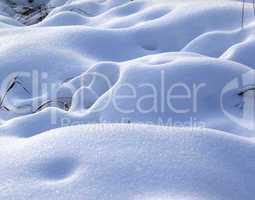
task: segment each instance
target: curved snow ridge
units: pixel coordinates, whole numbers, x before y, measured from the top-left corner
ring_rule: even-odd
[[[236,1],[168,0],[35,0],[31,4],[27,0],[0,1],[0,97],[0,159],[0,199],[9,200],[15,199],[84,200],[224,200],[254,200],[255,171],[254,109],[254,74],[251,74],[255,66],[254,54],[254,16],[252,4],[245,4],[245,23],[241,30],[241,18],[242,4]],[[11,1],[16,5],[10,5]]]
[[[242,105],[243,99],[238,93],[242,90],[242,86],[235,88],[230,92],[224,93],[226,85],[241,75],[251,71],[248,67],[235,62],[205,57],[200,55],[180,52],[181,53],[167,53],[148,56],[122,63],[108,62],[97,63],[84,73],[60,84],[55,88],[57,92],[57,98],[63,98],[67,96],[72,96],[72,102],[69,111],[53,108],[44,109],[33,114],[31,112],[26,115],[4,122],[1,127],[2,135],[6,136],[29,137],[39,134],[47,130],[58,127],[76,124],[82,124],[106,122],[109,123],[135,123],[158,124],[169,126],[194,126],[212,128],[229,132],[243,136],[253,136],[253,130],[249,130],[245,128],[246,121],[241,124],[236,123],[224,113],[224,109],[241,117],[244,110],[237,105]],[[183,87],[179,87],[185,85],[190,92],[191,98],[181,99],[168,99],[172,86],[178,84],[174,90],[175,94],[183,94]],[[28,95],[24,96],[23,90],[23,101],[16,100],[16,111],[18,111],[26,105],[33,105]],[[14,92],[14,94],[10,93],[7,97],[15,100],[17,94]],[[179,112],[174,108],[179,108],[188,109],[187,112]],[[21,91],[22,88],[17,87],[13,91]],[[40,121],[44,121],[44,127],[39,123]],[[217,78],[217,85],[215,81]]]
[[[73,0],[66,1],[58,0],[51,1],[33,1],[35,5],[47,5],[54,8],[49,10],[49,15],[39,23],[31,26],[19,26],[18,22],[11,18],[15,13],[9,9],[1,9],[0,23],[4,25],[0,30],[0,80],[2,84],[11,75],[10,80],[16,79],[14,73],[27,72],[34,75],[34,71],[38,72],[41,78],[37,85],[39,89],[36,94],[31,94],[35,82],[28,76],[18,77],[18,84],[6,95],[6,87],[1,87],[1,97],[6,96],[0,111],[1,126],[0,130],[4,136],[30,137],[63,125],[63,118],[68,119],[71,126],[74,122],[83,123],[98,123],[102,121],[113,123],[119,122],[130,123],[148,123],[157,124],[162,121],[172,127],[175,122],[184,124],[192,120],[190,127],[198,122],[203,122],[205,127],[221,130],[244,136],[253,136],[253,130],[248,130],[245,126],[246,120],[242,120],[238,123],[227,115],[241,118],[244,111],[243,107],[244,101],[243,97],[239,95],[244,86],[238,86],[231,91],[225,92],[226,86],[233,80],[252,70],[255,66],[253,57],[254,47],[254,20],[252,3],[245,6],[245,26],[242,30],[240,14],[242,6],[241,2],[219,1],[212,3],[197,1],[190,4],[165,1],[158,3],[154,1],[145,1],[109,0],[105,1]],[[166,97],[170,86],[178,84],[186,85],[191,92],[192,98],[185,102],[176,99],[172,100],[173,105],[169,107]],[[129,88],[117,89],[124,85],[131,85],[136,94],[134,98],[122,99],[116,99],[117,94],[130,96]],[[18,6],[32,6],[25,0],[15,1]],[[173,108],[184,108],[189,110],[188,114],[178,113]],[[175,92],[182,94],[184,88],[177,88]],[[52,91],[57,91],[56,97],[49,97]],[[50,118],[53,111],[55,119],[53,124]],[[38,122],[42,120],[46,123],[43,127]],[[122,109],[134,111],[126,114]],[[46,84],[50,84],[51,88],[43,88]],[[152,92],[155,98],[149,98]],[[20,113],[23,108],[26,112]],[[163,85],[166,90],[162,92]],[[151,88],[145,86],[150,84]],[[39,102],[34,105],[35,100]]]
[[[185,123],[192,119],[206,123],[206,127],[215,128],[232,132],[239,135],[253,135],[251,131],[245,130],[237,124],[232,121],[222,112],[221,101],[221,92],[224,88],[226,84],[239,75],[251,70],[245,66],[236,63],[209,58],[203,58],[199,55],[186,53],[167,53],[155,56],[149,56],[130,61],[123,63],[112,63],[103,62],[94,66],[89,70],[80,76],[66,82],[62,86],[58,87],[58,98],[69,95],[73,96],[72,106],[70,112],[65,112],[60,110],[50,109],[31,115],[24,116],[10,121],[2,127],[2,131],[7,129],[6,135],[15,135],[21,137],[29,137],[59,126],[63,123],[63,119],[68,118],[69,125],[76,123],[87,123],[104,121],[109,122],[121,122],[121,119],[129,119],[125,122],[157,123],[161,120],[169,126],[173,124],[167,124],[169,119],[174,123],[175,121]],[[183,113],[177,113],[168,105],[167,98],[168,87],[180,82],[193,88],[193,84],[201,85],[200,93],[196,100],[200,108],[195,112],[190,112],[184,115]],[[225,106],[230,106],[232,110],[241,114],[242,110],[237,105],[243,102],[238,93],[241,88],[236,88],[231,94],[231,96],[226,96]],[[130,89],[126,88],[118,89],[124,85],[130,85],[135,91],[136,97],[125,99],[119,99],[115,98],[120,94],[125,95],[130,95]],[[155,98],[149,98],[137,104],[140,98],[147,95],[154,95],[152,88],[141,87],[144,84],[148,84],[156,90]],[[149,112],[140,112],[137,108],[147,105],[154,109]],[[188,108],[192,109],[194,99],[192,98],[186,101]],[[56,115],[56,120],[55,124],[50,123],[52,112]],[[45,121],[45,126],[38,125],[38,127],[33,125],[37,121]],[[70,93],[68,89],[69,85],[76,88],[74,93]],[[87,97],[81,101],[80,94],[84,95]],[[133,110],[133,113],[126,113],[121,111]],[[171,102],[175,104],[180,101],[177,99]],[[176,92],[181,92],[183,88],[179,88]],[[217,85],[214,83],[217,76]],[[184,80],[185,76],[190,78]],[[82,83],[80,79],[86,80]],[[165,88],[164,92],[160,88]],[[161,109],[163,105],[164,110]]]
[[[220,57],[233,46],[237,43],[239,43],[253,36],[252,26],[254,18],[252,5],[247,4],[245,17],[247,28],[240,30],[241,21],[240,14],[241,4],[232,2],[226,3],[196,3],[192,6],[184,4],[164,3],[159,4],[148,1],[128,1],[124,0],[120,1],[113,0],[111,1],[73,1],[63,2],[63,6],[57,6],[50,14],[47,18],[40,23],[30,27],[24,27],[18,30],[15,40],[21,41],[29,46],[30,42],[41,40],[46,42],[49,49],[58,48],[76,49],[81,54],[96,61],[100,60],[115,61],[123,61],[143,56],[165,52],[187,51],[213,57]],[[251,62],[246,63],[236,55],[228,59],[234,60],[249,65],[253,66]],[[222,44],[209,48],[203,48],[209,45],[211,41]],[[118,53],[113,56],[108,50],[109,46]],[[240,46],[234,52],[239,51],[246,47]],[[61,41],[61,47],[52,41]],[[33,39],[31,40],[31,36],[30,31],[33,31]],[[52,39],[47,38],[50,34]],[[96,13],[87,14],[92,11]],[[254,49],[250,47],[250,52]],[[11,26],[8,22],[7,26]],[[26,34],[28,30],[30,34]],[[23,48],[18,46],[15,48]]]
[[[40,198],[47,199],[86,199],[90,200],[101,199],[122,200],[135,199],[143,200],[154,199],[171,199],[175,200],[186,199],[203,199],[207,200],[226,199],[236,200],[245,199],[249,200],[253,199],[255,149],[254,143],[240,137],[215,130],[194,130],[187,128],[169,128],[160,126],[111,124],[76,126],[52,130],[39,136],[28,139],[12,139],[12,145],[8,145],[8,139],[1,142],[0,156],[4,161],[0,166],[0,176],[2,181],[0,189],[0,199],[12,199],[18,197],[22,199],[36,199]]]
[[[240,15],[241,4],[235,3],[213,3],[215,4],[198,3],[192,6],[188,5],[168,3],[157,4],[149,1],[121,1],[69,1],[65,4],[53,10],[47,18],[34,26],[39,28],[52,26],[56,28],[58,26],[63,26],[70,31],[71,27],[76,25],[95,28],[97,30],[108,29],[112,30],[119,29],[120,41],[131,39],[128,42],[132,44],[132,39],[136,40],[148,50],[157,50],[157,52],[179,51],[193,40],[202,35],[208,33],[221,30],[222,31],[236,30],[240,29],[241,22]],[[246,7],[246,24],[253,23],[253,7],[250,5]],[[116,40],[116,37],[108,37],[104,40],[112,41]],[[196,48],[189,47],[189,51],[196,52]],[[45,31],[44,35],[47,35],[47,29],[40,29],[40,31]],[[215,37],[220,40],[224,36],[217,35]],[[97,14],[88,14],[91,10]],[[214,49],[212,49],[210,54],[215,54]],[[201,42],[204,46],[207,40],[205,37],[205,42]],[[131,36],[127,38],[126,31]],[[24,29],[33,29],[31,26]],[[148,52],[144,54],[151,54],[154,52]],[[64,29],[57,30],[61,32],[66,29]],[[81,34],[76,31],[75,35]],[[150,42],[148,40],[143,38],[150,38]],[[168,43],[161,41],[170,41]],[[233,45],[229,44],[229,48]],[[250,29],[249,33],[253,32]],[[98,41],[98,44],[102,43]],[[95,39],[90,39],[90,41]]]
[[[254,48],[252,46],[248,48],[241,46],[235,47],[236,44],[246,41],[253,36],[253,8],[251,4],[246,6],[245,19],[247,26],[241,30],[241,19],[240,14],[241,4],[227,1],[212,3],[192,3],[195,5],[178,4],[164,2],[160,4],[151,1],[128,1],[124,0],[120,1],[113,0],[111,1],[64,1],[62,6],[57,2],[45,2],[50,4],[55,3],[57,8],[52,10],[47,18],[40,23],[33,26],[24,27],[15,31],[15,38],[3,38],[9,40],[22,41],[27,47],[18,45],[14,48],[28,48],[39,40],[46,44],[44,48],[51,49],[64,48],[74,50],[88,59],[96,61],[124,61],[143,56],[165,52],[187,51],[217,58],[221,56],[225,58],[229,51],[234,51],[232,56],[227,58],[253,67],[252,62],[245,62],[244,59],[240,59],[244,53],[241,54],[237,52],[247,51],[252,52]],[[13,35],[14,29],[8,30],[13,34],[9,34],[4,27],[5,35]],[[6,22],[7,27],[17,22]],[[220,45],[210,45],[212,41]],[[119,52],[114,54],[108,51],[111,45],[111,52]],[[87,14],[92,11],[96,13]],[[5,23],[5,19],[0,22]],[[211,48],[206,48],[209,44]],[[38,51],[34,48],[33,52]],[[31,30],[33,33],[31,37]]]
[[[102,10],[107,10],[107,12],[103,12],[97,15],[93,16],[80,13],[83,7],[82,2],[78,11],[74,9],[69,8],[72,4],[68,5],[69,7],[64,7],[51,14],[49,18],[35,26],[64,26],[83,25],[97,29],[116,29],[122,34],[128,33],[130,39],[134,38],[141,46],[144,50],[151,51],[144,54],[153,54],[161,52],[172,52],[181,50],[198,53],[208,56],[219,57],[223,54],[235,44],[245,40],[253,35],[253,9],[251,5],[247,6],[245,17],[247,28],[240,30],[241,21],[240,14],[241,5],[236,3],[222,4],[204,4],[195,6],[174,4],[153,4],[149,2],[138,1],[134,2],[125,3],[112,8],[104,4]],[[204,47],[208,45],[212,40],[216,43],[224,43],[209,49]],[[90,3],[84,2],[84,9]],[[100,7],[101,4],[91,3]],[[233,60],[242,61],[234,58],[230,58]],[[252,63],[245,63],[241,63],[250,65]],[[124,35],[125,40],[129,39]],[[170,41],[168,43],[161,41]],[[231,34],[228,32],[236,32]],[[214,20],[212,24],[212,19]]]

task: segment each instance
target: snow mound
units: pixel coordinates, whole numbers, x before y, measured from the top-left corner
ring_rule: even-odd
[[[254,170],[254,145],[255,59],[253,55],[255,51],[255,39],[254,34],[255,22],[253,1],[248,1],[244,6],[239,0],[176,0],[170,1],[146,0],[1,0],[0,6],[0,157],[3,161],[0,165],[0,199],[45,199],[130,200],[170,200],[213,199],[253,200]],[[245,16],[242,21],[242,10]]]
[[[165,200],[196,199],[214,200],[224,199],[238,200],[242,199],[253,200],[255,149],[254,143],[236,136],[227,133],[214,130],[198,130],[186,128],[169,128],[157,126],[135,125],[121,125],[101,124],[64,128],[50,131],[29,139],[14,139],[2,138],[0,154],[4,161],[0,166],[0,176],[2,181],[0,189],[0,199],[53,199],[85,199],[92,200],[97,199],[126,200],[131,199],[140,200],[161,199]]]
[[[254,23],[253,8],[252,4],[247,3],[245,7],[245,27],[241,29],[240,11],[242,4],[235,1],[198,2],[192,1],[185,3],[170,2],[110,0],[112,1],[80,1],[33,1],[33,5],[43,4],[47,6],[52,5],[56,6],[43,21],[31,26],[24,26],[7,14],[3,16],[1,33],[0,64],[2,83],[8,77],[19,71],[30,73],[30,77],[17,75],[22,84],[15,87],[6,95],[0,115],[5,135],[15,135],[21,137],[31,136],[50,129],[62,126],[63,116],[71,122],[76,121],[87,123],[103,121],[108,122],[137,122],[157,124],[159,118],[165,122],[171,116],[172,124],[176,121],[185,124],[190,118],[204,122],[206,127],[231,132],[235,134],[247,136],[253,135],[253,131],[243,129],[243,124],[248,124],[247,120],[242,121],[242,125],[235,123],[222,111],[221,92],[227,83],[254,68],[254,60],[252,54],[254,50],[254,36],[253,31]],[[174,107],[192,109],[194,105],[194,100],[198,101],[198,111],[186,114],[176,113],[174,109],[159,111],[159,107],[163,107],[167,104],[165,91],[157,95],[156,102],[149,98],[139,101],[139,97],[150,95],[153,91],[144,84],[151,83],[157,92],[161,90],[162,74],[166,86],[181,82],[190,88],[195,85],[200,94],[192,93],[193,100],[184,102],[177,100],[173,103]],[[244,100],[238,94],[244,87],[240,86],[224,97],[224,102],[232,114],[239,116],[244,112],[241,108]],[[120,100],[115,101],[116,94],[129,95],[129,88],[118,88],[131,83],[135,89],[136,97],[132,99]],[[31,77],[34,71],[38,72],[40,77],[37,93],[30,94],[24,90],[33,91],[34,81]],[[42,120],[46,122],[45,126],[37,129],[35,125],[27,131],[31,124]],[[48,118],[51,112],[56,112],[56,123],[52,124]],[[17,5],[29,5],[32,3],[15,1]],[[3,97],[8,88],[2,86],[1,92]],[[130,108],[135,111],[131,113],[121,112]],[[149,110],[153,103],[157,104],[155,109]],[[147,112],[137,112],[137,106]],[[50,84],[50,88],[43,89],[45,84]],[[181,94],[183,89],[179,88],[176,92]],[[121,107],[121,111],[116,109],[116,104]],[[52,91],[58,91],[52,96]]]

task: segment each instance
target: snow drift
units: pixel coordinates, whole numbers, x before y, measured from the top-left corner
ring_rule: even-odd
[[[252,200],[254,180],[254,115],[254,71],[255,65],[254,8],[251,0],[245,4],[244,27],[241,29],[242,17],[242,4],[238,1],[219,0],[215,1],[200,1],[98,0],[35,0],[31,2],[26,0],[2,0],[0,4],[0,81],[1,85],[0,118],[0,157],[4,161],[0,163],[0,199],[113,199],[132,199],[137,200],[168,199],[241,199]],[[52,130],[64,126],[69,128]],[[89,124],[80,126],[72,126],[78,124]],[[141,123],[146,125],[132,125]]]
[[[198,199],[214,200],[225,199],[238,200],[242,199],[253,200],[254,177],[255,171],[254,166],[255,144],[247,140],[227,133],[214,130],[200,130],[169,128],[157,126],[131,125],[105,125],[101,124],[64,128],[50,131],[29,139],[1,139],[1,145],[2,149],[0,155],[5,162],[1,163],[0,170],[1,183],[0,192],[1,199],[86,199],[90,200],[107,199],[115,200],[124,199],[144,200],[157,199],[163,200]]]

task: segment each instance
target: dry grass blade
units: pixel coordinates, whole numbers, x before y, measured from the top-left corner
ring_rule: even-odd
[[[53,103],[60,104],[61,104],[64,109],[65,111],[66,109],[66,111],[70,109],[71,104],[70,101],[73,98],[69,97],[61,97],[59,98],[55,99],[57,100],[48,100],[40,105],[33,113],[35,113],[42,110],[42,109],[48,107],[52,107],[49,105]],[[61,99],[63,100],[58,100]]]
[[[7,89],[4,94],[2,98],[1,99],[0,103],[0,107],[4,106],[2,105],[6,97],[10,91],[14,88],[16,84],[20,85],[23,89],[27,93],[30,95],[32,94],[23,86],[22,82],[19,81],[18,79],[19,79],[18,75],[16,76],[15,76],[7,88]]]
[[[243,96],[246,92],[251,91],[255,91],[255,86],[251,87],[250,87],[243,90],[238,93],[239,96]]]
[[[78,8],[73,8],[68,10],[73,11],[77,11],[75,12],[79,11],[78,12],[83,14],[89,17],[93,17],[93,15],[87,12],[82,9]]]
[[[253,0],[253,11],[255,17],[255,0]]]
[[[243,29],[244,25],[244,21],[245,7],[245,0],[243,0],[242,9],[242,19],[241,26]]]
[[[10,111],[10,109],[9,109],[5,106],[1,106],[0,109],[6,111]]]

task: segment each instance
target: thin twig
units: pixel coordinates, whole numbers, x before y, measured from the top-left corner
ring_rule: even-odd
[[[35,113],[43,109],[43,108],[51,103],[63,104],[62,105],[64,106],[64,110],[66,110],[66,111],[70,109],[70,101],[69,103],[65,101],[57,100],[60,99],[67,99],[71,100],[73,98],[69,97],[60,97],[55,100],[48,100],[40,105],[33,113]]]
[[[245,6],[245,0],[243,0],[242,11],[242,23],[241,26],[243,30],[244,24],[244,20]]]
[[[89,17],[93,17],[93,15],[87,12],[82,9],[78,8],[72,8],[68,10],[73,11],[78,11],[85,15]]]
[[[5,106],[1,106],[0,109],[6,111],[10,111],[10,109],[9,109]]]
[[[4,94],[2,98],[1,99],[0,103],[0,107],[2,107],[2,105],[5,99],[9,92],[13,89],[16,84],[20,85],[30,96],[32,94],[23,86],[22,82],[19,81],[19,79],[18,75],[14,77],[12,81],[7,88],[7,89]]]
[[[255,85],[254,87],[250,87],[243,90],[238,93],[239,96],[243,96],[246,92],[251,91],[255,91]]]
[[[255,0],[253,0],[253,11],[255,17]]]

